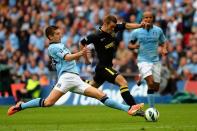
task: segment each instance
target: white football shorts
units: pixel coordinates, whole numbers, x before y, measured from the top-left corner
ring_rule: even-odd
[[[154,82],[160,83],[161,75],[160,76],[161,72],[161,63],[159,62],[155,63],[141,62],[137,64],[140,74],[143,79],[147,77],[148,76],[153,75]]]
[[[79,76],[79,75],[72,73],[71,73],[66,72],[62,74],[58,80],[58,81],[55,86],[54,89],[58,90],[64,93],[67,93],[69,91],[80,94],[84,94],[84,91],[89,87],[91,86],[83,81],[82,80]]]

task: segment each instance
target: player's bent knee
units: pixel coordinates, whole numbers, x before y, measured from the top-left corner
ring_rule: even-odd
[[[128,83],[127,82],[124,82],[120,83],[120,86],[128,86]]]
[[[102,98],[102,97],[106,95],[101,91],[93,87],[89,87],[85,90],[84,95],[98,99]]]
[[[127,86],[128,84],[124,77],[122,75],[118,75],[115,80],[115,82],[121,86]]]
[[[147,82],[148,86],[149,89],[154,89],[155,87],[154,83],[155,82],[149,81]]]
[[[159,83],[155,83],[154,86],[154,90],[155,92],[159,91],[160,85]]]
[[[99,100],[106,96],[107,95],[103,92],[99,90],[98,89],[96,93],[95,91],[96,95],[95,93],[94,97]]]
[[[98,101],[99,100],[106,96],[106,94],[104,92],[100,91],[99,92],[97,96]]]
[[[158,87],[154,87],[154,91],[156,92],[159,91],[159,87],[157,86]]]

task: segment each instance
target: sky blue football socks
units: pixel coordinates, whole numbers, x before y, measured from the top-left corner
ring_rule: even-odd
[[[155,101],[154,97],[155,97],[154,91],[152,90],[148,90],[147,94],[147,98],[149,106],[153,108],[154,108]]]
[[[103,104],[109,107],[120,110],[127,112],[129,110],[130,106],[119,103],[105,96],[105,97],[100,100]],[[21,108],[22,110],[27,108],[42,107],[43,107],[43,105],[44,99],[38,98],[31,100],[25,103],[23,103],[21,104]]]
[[[31,108],[36,107],[42,107],[43,105],[44,99],[38,98],[34,99],[33,99],[25,103],[22,103],[21,105],[21,109]]]
[[[103,104],[109,107],[120,110],[127,112],[129,110],[130,106],[119,103],[105,96],[105,97],[100,100]]]

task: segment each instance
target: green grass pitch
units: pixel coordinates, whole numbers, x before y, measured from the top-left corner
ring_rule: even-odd
[[[105,106],[62,106],[46,108],[45,109],[41,108],[37,108],[25,110],[18,113],[10,117],[6,115],[8,107],[6,106],[0,106],[0,131],[197,131],[197,104],[161,104],[156,106],[160,113],[160,117],[158,122],[146,122],[144,118],[138,117],[132,117],[128,115],[124,112],[104,107]]]

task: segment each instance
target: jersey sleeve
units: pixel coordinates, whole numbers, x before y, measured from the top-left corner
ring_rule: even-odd
[[[83,40],[80,41],[83,46],[84,44],[84,46],[89,44],[94,43],[95,39],[96,41],[96,36],[93,34],[91,34],[87,36],[81,39]]]
[[[54,47],[53,49],[52,47],[49,51],[50,54],[52,54],[52,56],[60,57],[60,58],[64,59],[64,57],[67,53],[68,54],[70,53],[68,51],[63,49],[59,47]]]
[[[161,28],[160,30],[159,43],[160,45],[165,43],[166,39],[166,38]]]
[[[69,52],[65,50],[61,49],[58,49],[56,55],[61,58],[64,59],[65,55],[68,54],[69,54]]]
[[[133,30],[131,33],[130,39],[130,43],[131,41],[132,43],[137,41],[137,30]]]
[[[116,31],[114,32],[123,31],[125,28],[125,24],[127,23],[124,23],[120,24],[116,24],[116,26],[114,30]]]

